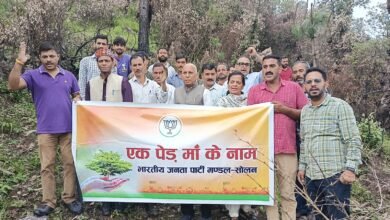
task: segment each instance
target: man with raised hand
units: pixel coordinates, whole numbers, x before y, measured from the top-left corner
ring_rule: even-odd
[[[8,85],[9,89],[14,91],[26,88],[31,92],[36,111],[37,119],[37,132],[41,169],[42,195],[43,193],[42,203],[34,211],[34,215],[39,217],[48,215],[53,212],[57,205],[56,192],[55,165],[57,150],[59,146],[63,170],[63,185],[62,199],[71,212],[79,215],[82,211],[82,205],[76,198],[76,176],[73,158],[71,149],[72,115],[72,100],[76,101],[80,100],[79,89],[75,76],[70,72],[64,69],[58,65],[60,57],[58,51],[51,43],[47,42],[42,43],[39,48],[39,57],[41,64],[39,68],[25,71],[21,76],[23,67],[29,58],[26,52],[26,45],[23,41],[20,45],[18,57],[12,70],[8,78]]]
[[[251,63],[249,58],[245,56],[241,56],[237,61],[237,70],[244,74],[245,78],[245,85],[243,91],[246,96],[251,88],[256,85],[260,83],[262,80],[261,72],[251,72]]]
[[[155,63],[152,69],[153,75],[153,80],[161,87],[163,87],[165,85],[167,89],[168,96],[166,104],[174,104],[174,95],[175,87],[167,83],[167,75],[168,75],[166,67],[161,63]]]

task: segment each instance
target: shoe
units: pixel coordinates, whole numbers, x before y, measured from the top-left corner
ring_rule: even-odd
[[[181,220],[193,220],[193,216],[187,215],[182,215],[180,219]]]
[[[126,203],[122,203],[118,202],[114,204],[115,210],[117,210],[118,213],[123,213],[125,209],[127,204]]]
[[[107,202],[103,202],[102,205],[102,212],[103,216],[110,216],[111,214],[111,203]]]
[[[34,215],[38,217],[45,216],[46,216],[53,212],[54,210],[55,209],[45,204],[43,204],[41,205],[37,208],[34,211]]]
[[[76,200],[72,202],[67,204],[65,202],[65,206],[74,214],[78,215],[82,213],[83,211],[83,207],[81,202],[77,200]]]

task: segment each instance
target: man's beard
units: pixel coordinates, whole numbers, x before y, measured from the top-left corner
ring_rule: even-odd
[[[220,80],[225,80],[227,77],[227,75],[226,75],[220,74],[222,75],[219,75],[217,79]]]
[[[289,65],[286,65],[282,64],[282,68],[285,68]]]
[[[115,51],[117,55],[121,55],[125,52],[122,50],[117,50]]]
[[[317,100],[321,99],[325,94],[325,91],[324,90],[320,90],[320,92],[316,95],[311,95],[309,90],[308,94],[307,92],[308,98],[312,99]]]
[[[159,62],[162,62],[163,63],[167,61],[169,59],[167,57],[163,56],[162,57],[158,57]]]

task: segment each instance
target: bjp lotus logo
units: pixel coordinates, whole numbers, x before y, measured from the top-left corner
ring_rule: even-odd
[[[159,122],[159,130],[162,135],[166,137],[173,137],[179,134],[182,128],[182,124],[181,120],[177,117],[173,115],[166,115],[161,118]]]

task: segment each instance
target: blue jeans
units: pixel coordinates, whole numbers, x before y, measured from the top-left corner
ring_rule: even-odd
[[[349,209],[351,192],[351,185],[341,183],[339,179],[340,173],[328,178],[316,180],[312,180],[306,177],[306,187],[311,199],[315,202],[316,206],[330,219],[347,219],[349,215],[350,211]],[[316,220],[322,220],[323,218],[313,207],[312,209],[316,216]]]

